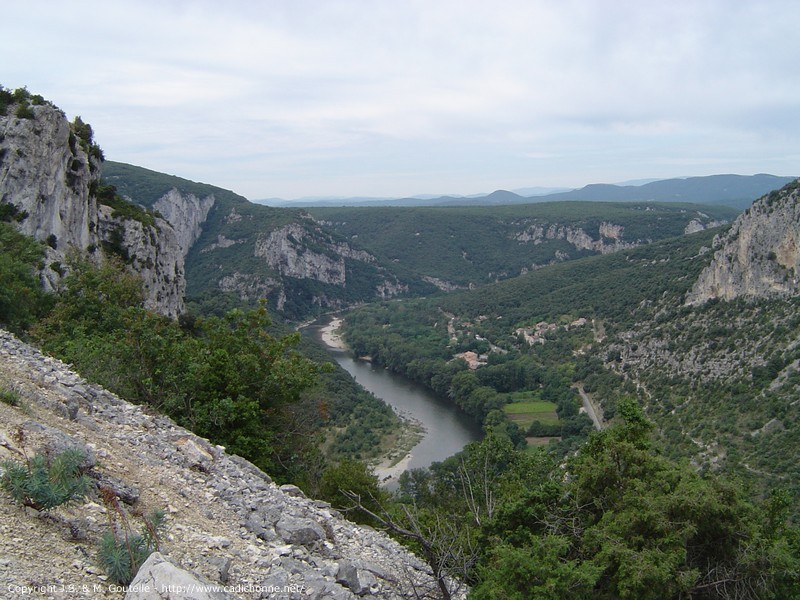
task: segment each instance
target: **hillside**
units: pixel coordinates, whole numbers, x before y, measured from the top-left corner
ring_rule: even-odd
[[[0,460],[20,460],[44,449],[56,453],[72,447],[84,453],[93,488],[86,500],[44,512],[15,505],[5,490],[0,491],[0,538],[4,547],[0,568],[0,579],[15,598],[36,591],[31,597],[152,599],[142,590],[138,595],[110,581],[98,561],[98,541],[111,520],[127,520],[132,530],[141,528],[141,515],[158,508],[167,512],[165,531],[161,536],[160,551],[182,569],[137,582],[152,589],[189,582],[198,585],[196,598],[263,598],[262,593],[288,598],[293,592],[315,599],[344,599],[367,595],[377,598],[430,598],[435,585],[427,567],[412,554],[380,532],[351,523],[325,503],[308,499],[293,485],[278,486],[254,466],[182,428],[165,417],[153,415],[82,379],[64,365],[0,330],[0,379],[5,399],[12,390],[16,406],[0,401]],[[111,489],[119,499],[115,505],[103,501],[101,488]],[[215,586],[230,593],[202,593]]]
[[[309,208],[309,212],[323,223],[348,239],[356,240],[377,256],[415,272],[444,290],[469,287],[514,277],[550,264],[596,254],[604,254],[719,225],[731,221],[737,213],[733,209],[685,204],[562,202],[490,207],[412,208]]]
[[[107,161],[103,167],[103,177],[134,202],[171,216],[178,227],[188,227],[186,255],[187,297],[202,305],[203,311],[218,311],[242,304],[254,304],[261,299],[267,299],[274,310],[291,319],[301,319],[328,310],[403,294],[428,292],[436,289],[410,274],[384,263],[360,246],[321,226],[302,211],[295,209],[272,208],[252,203],[232,192],[121,163]]]
[[[252,203],[229,191],[109,160],[103,165],[103,180],[116,186],[126,197],[167,217],[176,229],[184,247],[188,297],[206,311],[267,298],[274,309],[290,319],[302,319],[325,310],[339,309],[365,302],[401,296],[417,296],[483,284],[519,275],[552,263],[636,246],[731,221],[737,211],[722,206],[652,203],[549,203],[494,207],[408,208],[313,208],[309,210],[274,208]]]
[[[797,185],[791,184],[758,200],[725,234],[722,230],[706,231],[643,247],[554,265],[519,278],[434,300],[385,304],[380,308],[363,308],[349,317],[347,335],[357,352],[368,352],[379,361],[439,389],[457,389],[453,398],[468,410],[478,402],[514,402],[513,393],[543,395],[553,381],[565,394],[578,385],[604,410],[606,419],[613,419],[620,398],[634,396],[646,407],[673,456],[690,457],[699,467],[729,471],[768,490],[778,486],[791,490],[796,511],[800,506],[800,475],[794,458],[800,450],[800,409],[797,402],[800,328],[795,287],[769,284],[796,281],[797,257],[786,250],[797,235],[798,219],[787,219],[797,207]],[[466,375],[445,361],[467,350],[475,351],[480,361],[469,377],[499,394],[459,396],[456,385],[464,385]],[[743,278],[741,287],[722,288],[703,282],[719,280],[726,268],[733,273],[764,273],[760,289]],[[408,325],[409,314],[417,314],[417,326]]]

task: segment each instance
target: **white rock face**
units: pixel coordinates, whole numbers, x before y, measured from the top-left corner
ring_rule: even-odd
[[[112,208],[99,204],[92,191],[100,180],[100,167],[71,132],[70,124],[62,111],[50,105],[31,106],[34,119],[21,119],[14,116],[14,107],[9,107],[7,116],[0,117],[0,202],[12,205],[24,216],[16,222],[19,231],[47,243],[45,265],[40,274],[46,290],[54,290],[59,286],[68,251],[87,252],[97,260],[103,260],[98,248],[109,241],[124,248],[130,258],[129,268],[143,277],[147,308],[173,317],[184,310],[183,296],[185,289],[183,243],[191,239],[196,226],[192,220],[179,237],[169,223],[157,218],[155,228],[132,219],[114,216]],[[196,212],[211,209],[207,200],[196,202]],[[183,216],[192,213],[193,201],[187,201]],[[177,201],[172,208],[177,220]]]
[[[211,195],[201,199],[192,194],[184,194],[174,188],[152,205],[154,209],[158,211],[172,226],[175,231],[184,259],[192,246],[197,240],[202,232],[202,226],[215,202],[215,197]]]
[[[595,240],[584,229],[555,224],[551,224],[546,227],[538,224],[530,226],[513,237],[518,241],[539,244],[546,240],[564,239],[579,250],[588,250],[605,254],[628,248],[635,247],[638,243],[621,241],[624,230],[623,226],[607,222],[602,222],[599,228],[600,239]]]
[[[221,600],[234,598],[223,591],[223,586],[212,584],[177,566],[159,552],[154,552],[146,560],[129,586],[124,600],[162,600],[166,598],[190,598],[194,600]]]
[[[31,106],[35,119],[21,119],[14,116],[0,116],[0,202],[10,204],[29,215],[17,223],[18,230],[41,241],[52,240],[56,247],[47,249],[47,263],[62,262],[67,248],[74,247],[85,250],[99,241],[95,230],[97,222],[97,203],[89,193],[90,185],[98,180],[97,164],[90,169],[90,157],[77,141],[70,142],[70,126],[63,112],[50,106]],[[54,289],[60,279],[56,271],[45,267],[41,276],[47,289]],[[8,114],[13,115],[14,111],[10,106]]]
[[[716,250],[712,263],[704,269],[687,297],[686,304],[700,304],[711,299],[732,300],[739,297],[760,298],[793,295],[800,292],[798,275],[800,271],[800,190],[796,182],[757,200],[749,210],[739,216],[728,233],[715,239],[714,246]]]
[[[259,238],[255,245],[255,255],[264,259],[270,267],[276,270],[282,275],[304,279],[309,278],[325,283],[343,286],[346,281],[345,263],[343,257],[338,254],[335,258],[330,255],[312,251],[303,242],[309,237],[307,230],[298,224],[292,223]]]
[[[268,277],[261,277],[253,274],[234,272],[233,274],[222,277],[218,282],[218,286],[221,291],[237,293],[242,300],[253,302],[266,297],[275,289],[282,290],[282,284],[280,280]],[[285,296],[281,293],[275,308],[282,311],[285,303]]]
[[[185,310],[184,299],[186,282],[184,272],[184,256],[177,236],[171,225],[162,219],[156,219],[156,227],[151,227],[135,220],[114,217],[112,208],[100,204],[98,208],[98,232],[101,238],[106,240],[117,238],[129,257],[129,267],[142,277],[146,308],[174,318]]]

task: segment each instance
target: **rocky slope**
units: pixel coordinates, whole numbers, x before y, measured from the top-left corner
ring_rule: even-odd
[[[712,263],[705,269],[687,297],[687,304],[700,304],[711,299],[732,300],[741,297],[753,299],[796,295],[800,288],[800,179],[761,198],[736,220],[729,231],[714,241],[715,254]]]
[[[26,111],[18,111],[19,105],[29,101],[20,95],[19,102],[10,105],[0,119],[0,203],[8,206],[20,231],[46,243],[46,259],[40,274],[46,289],[55,289],[66,272],[68,252],[78,250],[101,260],[99,249],[109,244],[126,250],[129,266],[143,277],[147,307],[173,317],[184,310],[183,297],[185,288],[184,263],[179,241],[169,223],[157,216],[152,223],[139,221],[97,201],[96,192],[100,177],[101,152],[92,139],[91,128],[78,120],[70,123],[62,111],[49,103],[25,104]]]
[[[180,584],[190,574],[207,587],[216,585],[221,597],[262,598],[436,598],[431,572],[419,559],[380,532],[348,522],[327,504],[309,499],[293,486],[278,486],[251,464],[179,427],[165,417],[152,415],[89,383],[60,363],[0,330],[0,382],[5,390],[14,389],[20,397],[19,407],[0,403],[0,460],[21,460],[24,452],[30,456],[39,449],[55,452],[75,446],[88,456],[84,464],[98,486],[112,489],[134,530],[140,527],[139,515],[163,508],[168,516],[159,551],[182,569],[180,579],[160,580],[159,585]],[[97,542],[116,511],[94,491],[84,502],[42,513],[14,504],[6,491],[0,491],[0,582],[17,590],[36,588],[42,594],[31,597],[68,598],[122,598],[125,591],[112,585],[97,563]],[[127,593],[126,599],[154,597]]]

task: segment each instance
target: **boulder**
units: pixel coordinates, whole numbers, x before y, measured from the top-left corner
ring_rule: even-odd
[[[220,585],[216,585],[205,581],[176,565],[160,553],[154,552],[140,568],[136,576],[128,587],[124,600],[189,600],[227,600],[233,597],[225,593]]]

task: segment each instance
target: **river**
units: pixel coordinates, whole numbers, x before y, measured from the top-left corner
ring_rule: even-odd
[[[330,334],[330,318],[319,320],[305,330],[325,344],[333,359],[353,376],[358,383],[391,406],[402,416],[409,416],[422,424],[425,430],[424,436],[400,464],[401,468],[409,469],[426,467],[435,462],[439,462],[461,450],[467,444],[482,439],[481,428],[470,418],[450,403],[439,398],[425,387],[402,376],[375,366],[370,362],[354,359],[347,350],[342,348],[335,335],[323,335],[322,330],[328,325]]]

